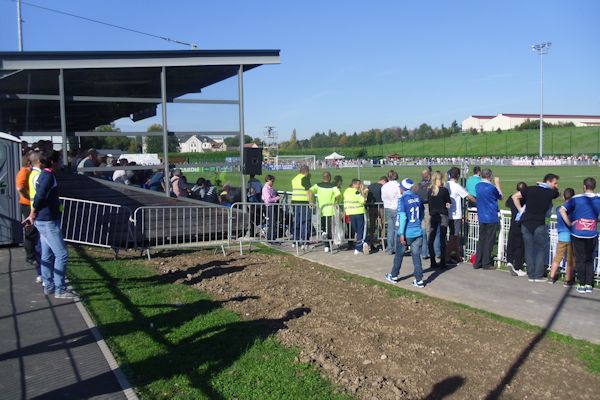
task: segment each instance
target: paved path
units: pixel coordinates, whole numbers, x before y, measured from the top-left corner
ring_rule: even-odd
[[[423,261],[424,279],[427,283],[426,289],[419,289],[412,286],[412,279],[413,266],[411,257],[405,257],[400,274],[401,280],[397,285],[406,289],[418,291],[428,295],[457,302],[543,327],[547,327],[561,333],[600,344],[600,289],[595,289],[593,294],[578,294],[574,288],[567,289],[560,284],[551,285],[547,283],[530,283],[526,277],[513,277],[508,272],[497,270],[493,271],[473,270],[470,264],[463,263],[455,267],[440,273],[429,269],[429,261]],[[325,254],[320,246],[309,251],[300,253],[300,257],[351,273],[387,282],[383,276],[391,270],[393,256],[381,252],[369,255],[354,255],[352,251],[343,251]],[[276,246],[291,253],[297,254],[289,245]]]
[[[78,399],[82,398],[123,399],[127,398],[103,354],[95,337],[96,332],[89,329],[76,303],[71,300],[56,299],[52,296],[44,296],[40,285],[33,282],[36,276],[34,268],[24,262],[24,251],[19,248],[0,248],[0,398],[11,399]],[[130,400],[132,392],[130,388],[128,392]]]

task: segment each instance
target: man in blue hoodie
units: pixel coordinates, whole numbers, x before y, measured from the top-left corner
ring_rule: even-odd
[[[424,213],[424,206],[419,195],[412,192],[413,182],[411,179],[403,179],[400,185],[401,196],[398,201],[397,212],[397,231],[398,241],[393,263],[392,271],[384,276],[391,283],[398,283],[398,276],[403,260],[406,247],[410,246],[414,267],[414,275],[413,286],[420,288],[424,288],[422,267],[420,254],[423,241],[422,221]]]
[[[61,205],[59,197],[57,181],[52,168],[58,161],[59,154],[50,150],[41,152],[40,158],[42,169],[36,183],[36,192],[32,203],[29,217],[24,221],[25,225],[35,225],[40,234],[41,250],[41,263],[42,277],[44,284],[44,295],[54,294],[55,298],[66,299],[74,299],[78,297],[76,293],[67,288],[65,282],[68,254],[63,238],[60,225],[61,215]]]

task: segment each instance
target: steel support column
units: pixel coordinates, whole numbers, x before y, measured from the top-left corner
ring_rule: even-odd
[[[245,176],[243,171],[244,161],[244,140],[245,136],[244,123],[244,110],[243,87],[243,65],[240,65],[238,72],[238,89],[239,111],[239,120],[240,142],[240,165],[241,187],[241,194],[242,198],[241,201],[246,202],[246,185]]]
[[[66,110],[65,102],[64,81],[64,70],[60,68],[59,73],[59,86],[60,108],[61,134],[62,138],[63,164],[67,166],[68,160],[68,153],[67,149],[68,141],[67,143]]]
[[[164,154],[163,159],[165,179],[165,193],[168,198],[170,195],[170,183],[169,169],[168,146],[168,139],[167,116],[167,100],[166,77],[166,67],[163,66],[161,70],[161,97],[162,111],[163,143],[163,150]]]

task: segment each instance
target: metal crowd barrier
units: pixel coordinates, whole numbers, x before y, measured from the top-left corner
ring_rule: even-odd
[[[63,233],[64,240],[68,242],[113,249],[116,255],[121,248],[127,248],[132,241],[133,237],[130,225],[131,210],[124,206],[78,199],[60,197],[64,209],[61,218],[61,229]]]
[[[205,247],[220,247],[225,256],[225,246],[229,246],[231,233],[231,223],[237,221],[237,215],[227,207],[214,205],[215,206],[150,206],[140,207],[135,210],[132,220],[134,227],[136,246],[140,247],[150,259],[150,250],[155,249]]]
[[[232,204],[232,213],[238,214],[238,218],[232,220],[230,240],[239,242],[240,252],[243,253],[243,245],[255,242],[273,243],[277,244],[288,243],[295,246],[297,253],[308,250],[316,246],[328,247],[330,251],[339,250],[350,242],[356,241],[356,227],[363,232],[358,240],[373,242],[383,242],[385,235],[385,223],[382,206],[377,204],[368,206],[367,211],[362,217],[362,228],[354,226],[350,220],[344,216],[343,206],[339,204],[329,206],[334,215],[323,217],[322,212],[318,204],[312,207],[305,204],[293,204],[285,202],[273,204],[240,202]]]
[[[505,210],[501,210],[497,246],[497,253],[496,262],[499,266],[508,264],[507,256],[508,236],[511,224],[511,215],[509,211]],[[467,236],[465,246],[465,254],[468,260],[470,256],[476,253],[476,249],[479,238],[479,227],[476,209],[469,209],[467,213],[467,222],[466,226],[467,232]],[[547,265],[551,266],[553,259],[556,254],[558,239],[556,215],[552,215],[548,224],[548,232],[549,250],[546,260]],[[596,247],[594,262],[595,274],[596,280],[600,280],[600,255]],[[566,273],[566,260],[563,260],[559,266],[561,273]]]

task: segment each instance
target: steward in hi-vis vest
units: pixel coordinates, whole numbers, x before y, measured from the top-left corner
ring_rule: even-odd
[[[341,194],[340,190],[335,184],[331,183],[331,174],[327,171],[323,173],[323,182],[316,184],[311,187],[311,192],[316,195],[318,208],[321,218],[320,220],[321,224],[320,232],[325,246],[324,251],[329,253],[330,249],[329,243],[332,239],[333,218],[335,214],[335,208]]]
[[[309,168],[305,165],[301,166],[298,174],[291,180],[292,188],[292,196],[291,200],[294,213],[294,223],[293,238],[297,245],[304,249],[308,246],[308,242],[311,234],[312,204],[312,197]]]
[[[369,248],[368,244],[364,242],[365,236],[365,209],[366,195],[369,190],[364,188],[361,181],[353,178],[351,186],[344,191],[343,196],[344,210],[350,221],[350,239],[352,239],[354,234],[356,234],[356,238],[354,254],[358,255],[362,253],[367,254],[369,253]]]

